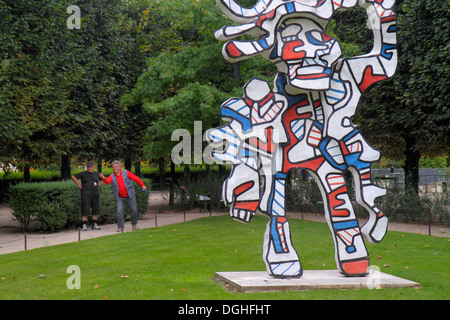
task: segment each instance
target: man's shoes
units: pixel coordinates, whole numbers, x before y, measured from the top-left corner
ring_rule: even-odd
[[[117,232],[123,232],[123,228],[119,227],[117,228]]]
[[[87,229],[87,225],[84,223],[82,226],[82,231],[86,231]]]
[[[132,225],[132,231],[138,230],[137,225]]]
[[[93,230],[99,230],[102,228],[98,226],[97,223],[94,223],[92,227]]]

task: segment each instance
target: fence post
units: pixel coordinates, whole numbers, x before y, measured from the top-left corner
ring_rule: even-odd
[[[432,223],[431,219],[432,221],[431,215],[429,220],[428,231],[430,237],[431,235],[431,221]]]

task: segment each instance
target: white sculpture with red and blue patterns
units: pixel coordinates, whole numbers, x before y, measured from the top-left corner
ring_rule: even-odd
[[[223,151],[213,151],[213,157],[220,162],[231,163],[233,168],[223,187],[223,199],[230,208],[230,215],[237,220],[249,222],[255,212],[269,216],[263,244],[263,258],[269,273],[277,277],[300,277],[303,271],[299,257],[291,241],[290,229],[285,210],[285,181],[287,172],[295,167],[308,170],[318,183],[323,198],[325,215],[335,246],[335,257],[338,270],[346,276],[362,276],[369,273],[369,256],[364,241],[379,243],[387,231],[388,218],[375,206],[375,199],[385,194],[385,190],[373,184],[371,180],[371,165],[379,160],[381,154],[368,144],[352,121],[362,94],[374,83],[391,78],[394,74],[397,63],[396,30],[396,16],[392,9],[394,0],[260,0],[253,8],[243,8],[232,0],[215,0],[222,11],[240,26],[224,26],[214,34],[218,40],[227,41],[223,47],[223,54],[226,60],[235,62],[259,55],[273,62],[277,68],[273,91],[265,80],[252,79],[245,85],[243,97],[229,99],[221,106],[221,117],[229,121],[227,125],[209,130],[209,141],[227,144]],[[325,33],[326,26],[337,10],[352,8],[357,6],[366,10],[370,27],[374,34],[373,50],[366,55],[342,58],[340,43]],[[351,172],[355,186],[355,199],[369,212],[369,219],[361,228],[350,200],[344,174],[347,170]],[[233,40],[244,35],[256,36],[256,40]]]

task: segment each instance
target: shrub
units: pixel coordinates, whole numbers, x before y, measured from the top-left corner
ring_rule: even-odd
[[[427,157],[421,157],[419,161],[420,168],[444,168],[448,167],[448,163],[449,157],[447,156],[440,156],[438,157],[431,158]]]
[[[54,231],[63,228],[67,223],[69,216],[74,215],[75,206],[73,204],[73,198],[74,188],[68,182],[46,182],[42,183],[20,183],[10,188],[9,195],[9,204],[13,215],[17,221],[19,221],[23,230],[28,230],[32,222],[37,222],[37,229],[44,231]]]
[[[32,224],[38,231],[49,232],[53,232],[61,229],[74,227],[80,222],[81,210],[81,200],[79,188],[71,181],[66,181],[62,182],[24,183],[20,183],[10,188],[9,195],[9,205],[16,220],[20,223],[23,230],[25,231],[29,230]],[[116,203],[113,198],[112,189],[112,185],[102,185],[100,188],[100,206],[99,223],[110,223],[116,221]],[[136,192],[138,207],[138,215],[141,216],[147,211],[148,203],[148,193],[140,192],[141,188],[133,182]],[[144,183],[150,191],[150,180],[143,179]],[[124,216],[129,212],[127,206],[125,206]]]
[[[448,209],[449,207],[449,198],[446,190],[442,193],[418,195],[413,189],[405,190],[397,188],[389,189],[386,195],[378,200],[379,207],[383,212],[391,221],[406,222],[429,222],[436,220],[447,225],[449,224],[450,218]]]
[[[385,196],[380,198],[379,203],[379,207],[388,218],[392,221],[397,221],[401,222],[410,221],[420,221],[423,215],[424,210],[422,204],[421,200],[419,196],[413,189],[409,189],[405,190],[399,188],[389,189]]]
[[[225,178],[216,172],[210,172],[208,173],[204,172],[190,177],[190,179],[183,180],[181,183],[182,185],[174,189],[174,205],[180,209],[204,208],[208,204],[209,208],[211,209],[220,207],[222,191],[222,186]],[[200,196],[208,197],[211,200],[204,202]]]
[[[422,223],[437,222],[443,223],[446,225],[450,225],[450,216],[449,212],[450,200],[446,183],[442,183],[442,193],[424,194],[418,195],[413,189],[405,190],[401,188],[397,187],[387,190],[387,194],[376,199],[377,206],[391,221],[404,222],[418,222]],[[308,181],[302,181],[295,179],[290,184],[286,183],[286,199],[285,203],[287,211],[314,212],[322,211],[323,206],[321,194],[316,182],[312,178]],[[349,195],[356,213],[359,218],[368,218],[368,213],[363,207],[357,204],[354,198],[354,188],[351,179],[347,179],[348,183]]]
[[[436,193],[423,195],[421,198],[427,218],[431,221],[434,219],[438,220],[440,223],[444,223],[446,225],[450,225],[450,215],[449,211],[450,203],[450,198],[447,189],[446,183],[442,183],[442,193]]]

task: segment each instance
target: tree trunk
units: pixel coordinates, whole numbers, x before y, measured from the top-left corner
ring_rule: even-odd
[[[24,168],[23,171],[24,173],[23,178],[24,182],[29,182],[31,181],[30,170],[30,165],[27,163]]]
[[[292,176],[293,170],[289,170],[286,175],[286,179],[285,184],[286,190],[292,190]]]
[[[234,63],[232,63],[233,72],[233,76],[234,80],[239,81],[241,80],[240,63],[238,62]]]
[[[127,159],[129,158],[125,159],[125,161],[124,165],[125,169],[131,172],[132,166],[132,164],[131,159]]]
[[[420,152],[416,148],[415,143],[416,145],[416,138],[411,136],[405,136],[404,139],[406,144],[406,148],[404,153],[406,157],[404,169],[405,173],[405,189],[413,188],[418,195],[419,190],[418,185],[419,187],[419,166]]]
[[[135,164],[135,175],[141,178],[141,170],[140,161],[136,161]]]
[[[301,169],[301,179],[304,183],[305,182],[309,181],[309,174],[307,170],[305,169]]]
[[[71,178],[71,169],[70,158],[69,154],[65,154],[67,155],[61,155],[61,179],[63,180],[67,180]]]
[[[190,169],[189,164],[184,164],[184,185],[188,184],[190,181]]]
[[[218,168],[219,175],[220,177],[224,177],[226,173],[226,167],[222,165],[219,164],[218,166],[219,170]]]
[[[161,191],[165,190],[165,162],[163,158],[161,158],[158,160],[159,172],[159,178],[160,189]]]
[[[175,165],[172,160],[170,163],[171,173],[170,189],[169,200],[169,205],[172,206],[174,205],[174,198],[175,180]]]

